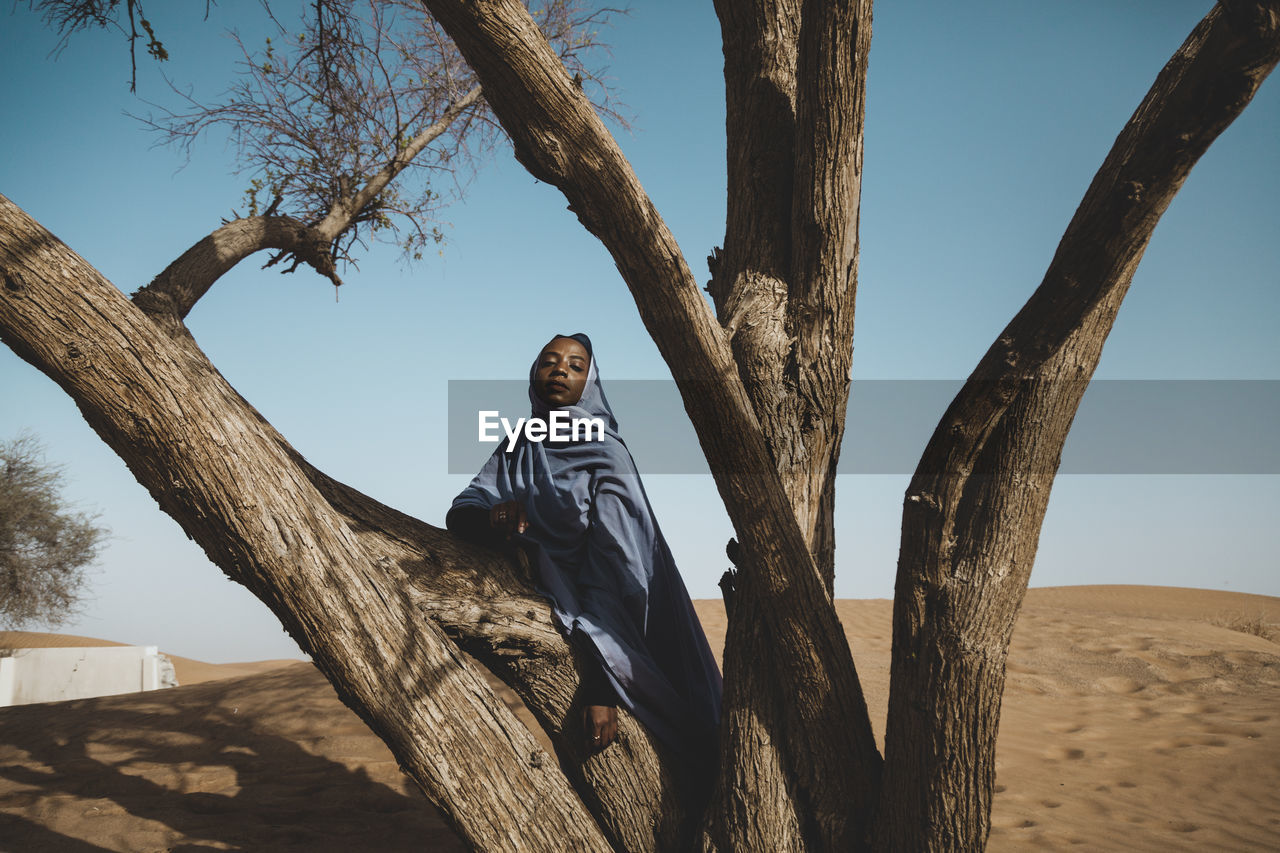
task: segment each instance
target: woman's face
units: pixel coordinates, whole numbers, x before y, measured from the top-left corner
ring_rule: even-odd
[[[534,389],[539,398],[553,408],[573,405],[579,401],[585,388],[590,364],[590,357],[585,347],[575,339],[556,337],[546,345],[539,356],[534,376]]]

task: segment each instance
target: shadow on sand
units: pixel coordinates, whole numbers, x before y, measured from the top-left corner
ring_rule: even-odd
[[[427,800],[400,773],[384,746],[341,704],[324,678],[306,663],[257,676],[211,682],[157,692],[0,709],[0,848],[17,851],[195,850],[348,851],[460,851],[465,849]]]

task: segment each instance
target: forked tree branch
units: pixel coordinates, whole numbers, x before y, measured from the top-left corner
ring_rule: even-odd
[[[56,382],[73,398],[91,425],[160,504],[228,575],[245,585],[267,604],[333,683],[341,698],[382,738],[428,796],[444,808],[463,837],[479,850],[611,848],[563,775],[434,622],[421,617],[397,551],[386,552],[330,503],[284,439],[230,387],[188,337],[166,335],[92,268],[10,202],[0,196],[0,339]]]
[[[890,703],[886,737],[886,770],[876,835],[878,849],[980,850],[987,840],[995,766],[995,743],[1009,641],[1033,563],[1041,527],[1066,435],[1133,275],[1158,220],[1200,156],[1245,107],[1280,58],[1280,1],[1221,3],[1202,20],[1164,69],[1114,144],[1067,229],[1040,287],[996,340],[943,417],[924,452],[904,502],[901,552],[896,586]],[[921,704],[920,696],[952,696],[954,702]]]
[[[449,106],[438,120],[420,132],[361,187],[339,197],[328,215],[319,223],[308,225],[288,216],[269,214],[232,220],[198,242],[172,263],[151,282],[133,295],[134,303],[151,315],[181,322],[218,279],[245,258],[261,250],[275,249],[281,252],[271,264],[284,255],[306,264],[338,286],[342,283],[336,268],[334,246],[367,206],[432,143],[481,98],[481,89],[477,86]]]
[[[218,279],[242,260],[261,250],[274,249],[288,253],[307,264],[337,285],[341,284],[330,248],[331,240],[317,229],[290,217],[272,214],[235,219],[226,223],[188,249],[147,285],[135,292],[132,298],[137,306],[154,317],[172,318],[180,323]]]
[[[1157,223],[1199,158],[1248,104],[1280,55],[1280,4],[1274,0],[1241,0],[1219,4],[1202,20],[1163,70],[1113,145],[1068,226],[1040,286],[994,342],[946,414],[919,466],[924,471],[965,471],[1019,385],[1056,352],[1090,312],[1113,291],[1128,284]],[[978,429],[956,429],[962,425],[981,425]],[[940,441],[944,432],[953,438]]]

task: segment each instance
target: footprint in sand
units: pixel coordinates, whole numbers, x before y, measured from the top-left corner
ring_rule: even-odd
[[[1058,747],[1053,747],[1045,751],[1044,757],[1051,760],[1077,760],[1082,759],[1085,755],[1085,751],[1081,749]]]
[[[1045,729],[1050,732],[1058,734],[1076,734],[1081,732],[1087,727],[1083,724],[1067,721],[1056,723],[1049,723],[1045,725]]]
[[[1128,717],[1131,720],[1144,723],[1152,721],[1161,716],[1161,711],[1141,702],[1148,700],[1148,697],[1135,697],[1140,701],[1128,707],[1127,711]]]
[[[1098,684],[1105,690],[1112,693],[1121,694],[1130,694],[1138,692],[1142,689],[1143,685],[1131,678],[1120,676],[1107,676],[1098,679]]]

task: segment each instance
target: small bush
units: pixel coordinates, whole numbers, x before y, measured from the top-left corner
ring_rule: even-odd
[[[1280,642],[1280,624],[1268,621],[1265,614],[1261,613],[1250,616],[1234,611],[1230,611],[1218,615],[1211,620],[1212,624],[1232,630],[1257,636],[1272,642]]]

